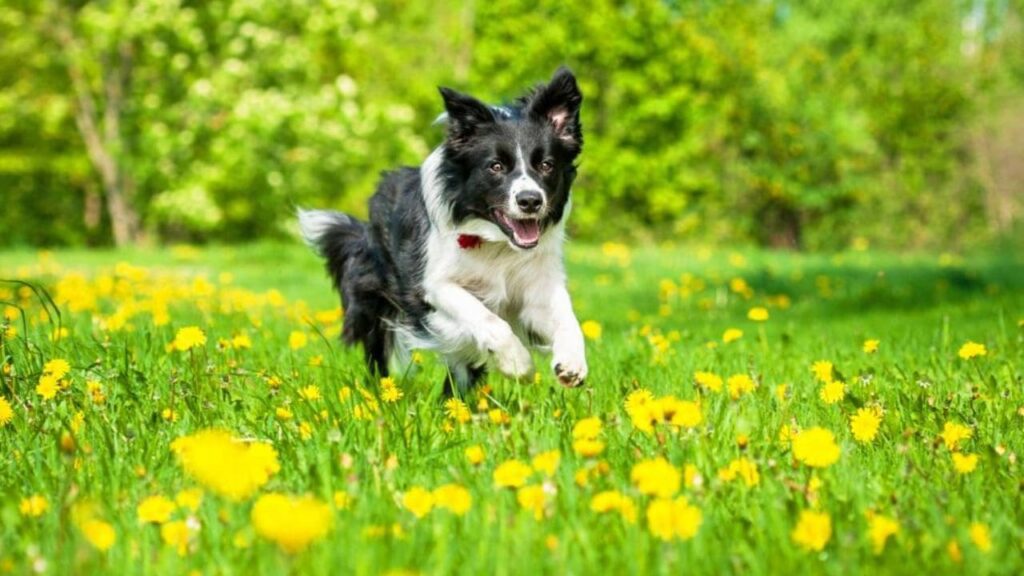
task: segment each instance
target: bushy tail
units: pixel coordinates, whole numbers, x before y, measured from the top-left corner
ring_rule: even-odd
[[[300,208],[297,213],[301,234],[306,243],[319,255],[327,260],[327,268],[338,291],[343,293],[344,280],[353,265],[364,259],[368,248],[366,224],[343,213],[325,210],[305,210]]]
[[[307,244],[326,260],[326,266],[341,297],[345,310],[345,316],[342,337],[349,344],[362,343],[371,368],[384,376],[387,372],[386,362],[390,346],[384,320],[391,310],[385,295],[385,282],[379,272],[370,247],[367,224],[348,215],[332,211],[298,209],[298,217],[301,233]]]

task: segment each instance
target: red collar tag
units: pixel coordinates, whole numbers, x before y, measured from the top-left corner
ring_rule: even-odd
[[[476,235],[460,234],[457,239],[458,244],[461,249],[468,250],[478,248],[483,242],[481,237]]]

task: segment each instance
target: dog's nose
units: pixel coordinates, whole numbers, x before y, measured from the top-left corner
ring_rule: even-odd
[[[539,212],[544,202],[542,194],[538,191],[534,190],[527,190],[517,194],[515,199],[518,206],[524,213],[531,214]]]

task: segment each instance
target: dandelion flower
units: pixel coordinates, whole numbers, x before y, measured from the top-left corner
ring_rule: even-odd
[[[49,507],[48,501],[41,495],[36,494],[28,497],[21,500],[19,506],[19,510],[22,515],[28,517],[40,517],[46,512]]]
[[[58,390],[58,379],[50,375],[44,375],[40,377],[39,382],[35,390],[38,395],[45,401],[53,399],[55,397]]]
[[[581,329],[584,337],[590,340],[597,340],[601,338],[602,334],[602,326],[598,322],[591,320],[586,320],[581,325]]]
[[[876,408],[860,408],[850,419],[850,427],[856,441],[863,443],[871,443],[876,436],[881,422],[880,411]]]
[[[45,363],[43,369],[43,374],[52,376],[55,380],[59,380],[70,373],[71,368],[68,362],[63,359],[54,359]]]
[[[289,347],[293,350],[298,350],[305,347],[308,343],[308,336],[304,332],[298,331],[292,331],[289,335],[289,341],[288,339]]]
[[[347,509],[351,506],[353,499],[351,495],[344,491],[335,491],[333,495],[333,503],[336,509],[343,510]]]
[[[965,455],[955,451],[952,455],[952,459],[954,468],[958,474],[965,475],[971,473],[976,469],[978,461],[978,454],[967,454]]]
[[[105,552],[112,547],[116,540],[116,534],[112,525],[106,522],[95,519],[90,519],[81,523],[79,527],[86,539],[92,547],[101,552]]]
[[[445,509],[458,516],[462,516],[470,509],[472,502],[472,497],[469,491],[465,487],[455,484],[450,483],[435,488],[432,493],[433,502],[435,507]]]
[[[728,466],[720,470],[718,474],[719,478],[727,482],[738,478],[742,480],[747,487],[755,487],[759,482],[760,478],[756,463],[747,458],[740,458],[731,461]]]
[[[331,522],[331,511],[329,506],[311,496],[294,497],[278,493],[269,493],[261,496],[253,507],[251,515],[252,524],[259,536],[274,542],[287,553],[296,553],[303,550],[314,541],[323,538],[328,532]]]
[[[553,477],[560,463],[560,453],[557,449],[538,454],[531,460],[531,464],[534,470],[542,473],[548,477]]]
[[[792,449],[794,457],[799,461],[811,467],[822,468],[828,467],[838,461],[840,454],[840,450],[831,431],[820,427],[813,427],[797,433],[792,441]]]
[[[300,398],[304,399],[308,401],[316,401],[322,398],[321,392],[318,386],[314,385],[309,385],[299,389],[298,393]]]
[[[140,522],[145,523],[162,523],[167,522],[176,508],[175,503],[161,495],[156,495],[145,498],[137,507],[137,515]]]
[[[984,553],[990,552],[992,548],[992,543],[990,531],[987,525],[977,522],[973,522],[969,528],[969,536],[971,541],[978,549]]]
[[[493,473],[493,477],[495,485],[500,488],[518,488],[524,485],[533,472],[532,468],[521,461],[513,459],[504,462],[497,467]]]
[[[769,318],[769,313],[767,309],[763,307],[754,307],[749,310],[747,316],[749,320],[760,322],[767,321]]]
[[[864,341],[862,348],[864,353],[871,354],[877,352],[879,345],[880,341],[877,339],[869,339]]]
[[[385,377],[380,380],[381,399],[386,403],[392,403],[396,402],[403,397],[403,393],[399,387],[394,382],[393,378]]]
[[[178,330],[175,338],[171,345],[173,349],[184,352],[194,348],[203,347],[207,341],[205,334],[199,327],[193,326],[188,326]]]
[[[869,522],[869,537],[871,541],[874,554],[881,554],[885,547],[887,540],[892,536],[898,534],[900,528],[898,523],[895,519],[882,515],[871,515]]]
[[[444,403],[445,414],[448,418],[461,424],[468,422],[471,418],[471,413],[468,407],[464,402],[457,398],[451,398]]]
[[[845,396],[845,383],[834,380],[823,385],[819,393],[820,399],[826,404],[834,404],[840,402]]]
[[[479,465],[485,458],[485,453],[481,445],[474,445],[466,448],[465,451],[465,455],[468,461],[473,465]]]
[[[792,540],[799,546],[808,551],[822,551],[830,539],[832,530],[830,517],[826,513],[803,510],[801,514],[797,525],[791,533]]]
[[[811,370],[816,379],[824,383],[832,382],[833,364],[828,361],[821,360],[813,363],[811,367]]]
[[[703,372],[699,371],[694,374],[694,379],[698,386],[714,392],[720,392],[723,386],[723,381],[721,377],[711,372]]]
[[[590,509],[596,513],[619,512],[623,518],[629,523],[635,523],[636,519],[636,508],[633,500],[616,490],[607,490],[594,495],[591,500],[590,505]]]
[[[573,439],[592,439],[597,437],[602,431],[602,423],[599,417],[590,417],[577,421],[572,430]]]
[[[535,520],[542,520],[547,500],[547,495],[543,486],[539,485],[531,485],[520,488],[517,492],[517,500],[521,507],[533,513]]]
[[[193,512],[197,511],[203,499],[203,491],[197,488],[193,488],[180,491],[175,495],[175,503],[179,506]]]
[[[702,522],[702,514],[699,508],[690,505],[685,497],[681,497],[674,500],[667,498],[659,498],[651,502],[647,509],[647,516],[648,528],[655,537],[665,541],[669,541],[675,538],[685,541],[695,536]]]
[[[734,400],[738,399],[743,395],[752,392],[755,387],[753,380],[747,374],[737,374],[729,377],[727,383],[730,396]]]
[[[743,331],[735,328],[729,328],[724,331],[722,338],[723,343],[730,343],[734,341],[739,340],[743,335]]]
[[[951,451],[958,451],[961,442],[972,437],[972,429],[964,425],[954,422],[945,422],[941,436],[947,448]]]
[[[175,549],[180,556],[184,556],[187,552],[190,536],[190,529],[185,521],[178,520],[163,524],[160,529],[161,538],[165,544]]]
[[[959,357],[963,359],[970,359],[987,355],[987,348],[982,344],[971,341],[969,341],[962,345],[958,352]]]
[[[259,442],[248,442],[234,438],[226,431],[214,429],[201,431],[189,436],[180,437],[171,444],[171,448],[185,472],[211,491],[235,501],[247,498],[255,492],[280,470],[276,452],[270,444]]]
[[[432,493],[421,487],[416,486],[405,492],[402,496],[402,506],[413,514],[417,518],[422,518],[431,511],[434,505],[434,499]]]
[[[641,493],[662,498],[670,498],[679,490],[681,479],[680,471],[661,456],[654,459],[644,460],[634,465],[631,471],[631,480]]]
[[[3,396],[0,396],[0,427],[7,425],[13,418],[14,413],[11,405],[7,399]]]

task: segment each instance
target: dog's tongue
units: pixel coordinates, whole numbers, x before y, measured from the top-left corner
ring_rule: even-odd
[[[532,245],[538,241],[540,234],[540,229],[538,220],[534,219],[520,220],[510,218],[509,220],[516,242],[522,245]]]

